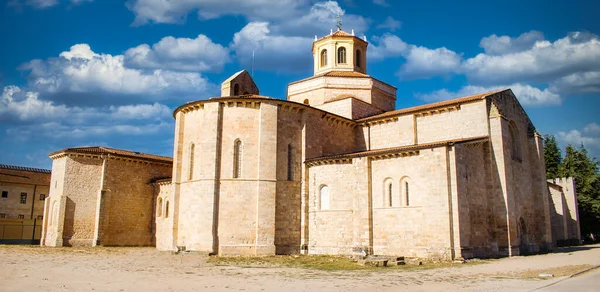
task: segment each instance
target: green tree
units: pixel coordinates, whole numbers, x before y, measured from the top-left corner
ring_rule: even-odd
[[[560,168],[562,159],[560,150],[556,141],[555,137],[552,135],[544,135],[544,156],[546,167],[546,175],[548,179],[558,178],[560,175]]]

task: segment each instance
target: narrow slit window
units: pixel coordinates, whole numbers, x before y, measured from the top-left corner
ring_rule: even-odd
[[[326,186],[322,186],[320,190],[320,210],[329,210],[330,208],[330,196],[329,187],[325,185]]]
[[[190,146],[189,169],[189,176],[188,180],[192,180],[193,179],[194,167],[195,147],[195,144],[193,143],[192,142]]]
[[[407,182],[405,182],[405,198],[406,206],[409,206],[410,204],[409,195],[410,197],[409,183]]]
[[[169,216],[169,201],[167,200],[165,204],[165,218],[168,218]]]
[[[27,197],[27,193],[21,193],[20,196],[20,204],[26,204]]]
[[[233,178],[239,178],[241,177],[242,163],[242,143],[239,139],[234,142],[234,147],[233,168]]]
[[[389,207],[392,207],[393,205],[393,187],[392,183],[389,183],[388,188],[388,193]]]
[[[289,145],[288,143],[288,155],[287,160],[288,164],[287,171],[287,180],[289,181],[293,181],[294,160],[293,149],[293,148],[290,143]]]
[[[356,50],[355,58],[356,60],[356,67],[361,68],[361,54],[360,50]]]

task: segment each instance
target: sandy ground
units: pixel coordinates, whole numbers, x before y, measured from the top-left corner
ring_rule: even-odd
[[[195,253],[176,254],[158,251],[153,248],[45,248],[33,246],[16,246],[0,245],[0,291],[283,291],[287,292],[302,291],[511,291],[530,291],[560,280],[565,277],[556,277],[546,280],[532,278],[526,274],[536,274],[565,266],[582,265],[596,266],[600,264],[600,245],[583,246],[571,249],[563,249],[556,253],[544,255],[507,258],[476,265],[460,264],[451,267],[417,271],[383,268],[370,271],[323,271],[307,269],[281,268],[249,268],[230,266],[216,266],[207,262],[207,256]]]

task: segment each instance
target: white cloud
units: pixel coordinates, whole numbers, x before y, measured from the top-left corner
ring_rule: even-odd
[[[408,54],[405,55],[406,63],[402,65],[398,73],[401,78],[427,78],[435,76],[444,75],[455,73],[460,66],[462,57],[458,54],[444,47],[434,49],[430,49],[423,47],[418,47],[412,46]]]
[[[592,71],[590,72],[580,72],[565,76],[558,79],[550,83],[552,87],[561,92],[570,93],[587,93],[600,92],[600,71]]]
[[[336,1],[317,2],[305,11],[299,11],[298,15],[289,19],[282,20],[270,21],[270,26],[273,32],[278,35],[311,37],[316,34],[319,37],[329,34],[332,29],[336,29],[336,24],[338,19],[338,15],[342,15],[342,28],[347,31],[355,30],[357,33],[367,31],[370,21],[358,15],[346,14]]]
[[[163,69],[187,71],[221,71],[225,63],[229,62],[229,50],[218,44],[213,43],[211,39],[204,35],[200,34],[195,39],[185,38],[175,38],[171,36],[165,37],[151,47],[147,44],[143,44],[127,50],[124,55],[125,57],[124,61],[126,66],[132,68],[155,69]]]
[[[600,125],[596,123],[590,123],[583,128],[583,132],[587,134],[593,135],[600,136]]]
[[[0,120],[3,125],[10,125],[6,130],[6,134],[22,141],[26,141],[35,137],[43,137],[49,141],[60,142],[65,139],[83,141],[89,141],[89,139],[108,139],[113,138],[117,135],[126,136],[151,136],[155,135],[164,136],[172,135],[173,120],[170,109],[166,106],[158,103],[150,104],[136,104],[120,106],[85,107],[58,105],[51,101],[42,100],[37,92],[24,91],[18,87],[13,85],[4,87],[0,102]]]
[[[600,40],[597,35],[579,32],[575,32],[552,43],[548,41],[536,41],[530,49],[517,52],[511,52],[501,55],[480,54],[473,58],[467,59],[463,65],[463,71],[472,83],[491,84],[534,81],[541,82],[550,82],[558,78],[572,74],[600,70]],[[495,51],[504,51],[496,48]],[[512,49],[515,46],[507,46]]]
[[[38,92],[25,91],[14,85],[4,87],[0,104],[0,112],[1,120],[5,122],[17,124],[21,123],[56,122],[60,121],[71,124],[82,124],[94,122],[108,121],[111,123],[133,121],[140,121],[167,120],[171,119],[171,110],[166,106],[158,103],[150,104],[141,104],[118,106],[110,106],[97,108],[93,107],[85,107],[58,105],[51,101],[41,100]]]
[[[462,57],[461,55],[444,47],[441,48],[431,49],[406,43],[397,36],[390,34],[385,34],[380,37],[374,37],[375,43],[370,46],[369,57],[373,60],[379,60],[401,56],[407,60],[400,68],[398,75],[403,79],[428,78],[438,75],[445,75],[454,73],[460,68]]]
[[[561,103],[561,97],[547,88],[543,90],[531,86],[527,84],[516,83],[511,85],[485,87],[469,85],[462,87],[458,92],[451,92],[445,89],[438,90],[427,94],[420,93],[416,94],[416,97],[427,102],[433,102],[451,99],[498,90],[510,88],[513,92],[521,104],[527,106],[542,106],[557,105]]]
[[[383,23],[382,23],[378,25],[377,26],[378,29],[388,29],[391,31],[395,31],[395,30],[400,28],[402,23],[400,21],[396,20],[392,17],[388,16]]]
[[[312,55],[309,50],[313,39],[304,37],[297,37],[275,36],[270,34],[269,24],[265,22],[251,22],[240,31],[235,33],[231,47],[240,63],[250,68],[252,61],[252,55],[253,49],[255,56],[255,68],[282,71],[287,71],[310,70],[312,67]]]
[[[402,56],[406,55],[409,50],[411,45],[407,44],[396,35],[389,34],[385,34],[379,37],[375,36],[374,39],[374,43],[370,44],[368,52],[368,57],[373,60],[381,60],[387,58]]]
[[[149,22],[162,23],[180,23],[185,21],[187,15],[191,12],[197,11],[199,18],[204,19],[218,18],[224,15],[243,15],[252,21],[257,20],[291,19],[299,15],[299,11],[309,5],[310,1],[288,0],[281,0],[277,1],[267,0],[248,0],[244,1],[234,0],[195,0],[177,1],[155,0],[128,0],[126,5],[135,15],[134,25],[143,25]]]
[[[518,38],[512,38],[509,36],[498,36],[494,34],[488,37],[484,37],[480,42],[480,47],[484,49],[486,54],[491,55],[502,55],[510,53],[514,53],[529,50],[534,46],[536,42],[545,40],[542,32],[536,31],[532,31],[521,34]]]
[[[557,133],[556,136],[557,140],[564,146],[569,144],[575,147],[577,147],[583,144],[590,153],[592,157],[600,158],[600,127],[597,123],[592,123],[587,125],[581,130],[574,129],[569,131],[562,131]]]
[[[86,93],[79,98],[72,100],[73,103],[91,103],[96,102],[91,98],[107,98],[113,101],[121,101],[124,95],[134,95],[146,100],[161,100],[169,98],[185,98],[189,95],[204,93],[214,90],[214,86],[198,73],[192,72],[179,72],[159,69],[153,70],[142,70],[127,68],[124,64],[124,55],[100,54],[93,52],[88,44],[79,44],[71,47],[70,51],[62,52],[59,58],[52,58],[45,60],[33,60],[21,66],[22,70],[29,71],[28,79],[30,87],[34,90],[46,94],[54,94],[58,98],[67,96],[73,93]]]
[[[155,0],[129,0],[126,5],[136,16],[133,25],[143,25],[150,22],[161,23],[181,23],[185,22],[187,15],[192,12],[197,12],[200,19],[210,19],[217,18],[227,15],[242,15],[251,22],[268,22],[272,31],[277,35],[310,37],[315,34],[323,35],[335,26],[338,14],[344,15],[343,20],[343,27],[347,30],[354,29],[358,32],[364,32],[368,29],[369,21],[361,16],[349,14],[345,15],[344,11],[336,1],[323,1],[317,2],[306,0],[248,0],[244,1],[234,0],[195,0],[177,1]]]

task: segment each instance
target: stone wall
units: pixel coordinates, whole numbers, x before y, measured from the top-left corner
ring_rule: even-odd
[[[22,215],[24,219],[42,219],[44,210],[44,199],[49,195],[50,173],[45,173],[2,168],[0,171],[0,192],[7,192],[7,198],[0,197],[0,214],[0,218],[6,218],[17,219]],[[21,194],[25,194],[26,198],[25,202],[21,204]]]
[[[421,149],[417,155],[402,156],[394,158],[373,160],[372,165],[373,223],[373,250],[375,254],[396,255],[400,256],[451,259],[451,233],[449,229],[449,181],[447,165],[447,155],[445,146],[431,149]]]
[[[559,246],[579,244],[581,240],[577,202],[575,190],[575,186],[573,178],[558,178],[548,180],[550,196],[550,207],[552,235],[552,243]]]

